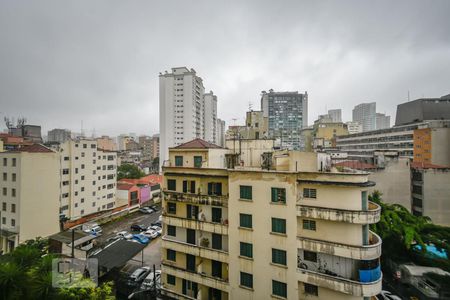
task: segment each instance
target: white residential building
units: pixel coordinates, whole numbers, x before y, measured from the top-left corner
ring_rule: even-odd
[[[61,143],[66,141],[70,139],[71,137],[71,131],[66,129],[54,129],[49,131],[48,130],[47,141],[50,142],[57,142]]]
[[[217,131],[216,135],[217,139],[216,144],[219,146],[224,147],[225,145],[225,121],[220,119],[217,119],[216,131]]]
[[[79,219],[80,217],[104,210],[112,209],[115,205],[117,161],[117,155],[115,152],[105,151],[97,148],[97,140],[81,139],[68,141],[58,146],[58,150],[60,154],[60,213],[71,220]]]
[[[370,103],[362,103],[354,107],[352,114],[353,114],[352,119],[353,122],[358,122],[362,125],[363,131],[363,132],[368,131],[375,130],[376,128],[376,102],[372,102]]]
[[[390,128],[390,116],[388,116],[384,114],[380,113],[376,113],[376,129],[383,129]]]
[[[196,138],[204,138],[205,134],[205,125],[211,121],[205,122],[205,115],[207,111],[205,108],[205,104],[203,80],[197,75],[195,70],[184,67],[173,68],[171,73],[165,71],[165,74],[160,73],[159,78],[160,124],[160,167],[168,157],[168,148],[176,146]],[[212,110],[208,109],[208,115]]]
[[[217,144],[217,134],[216,130],[217,122],[217,97],[211,90],[209,93],[205,93],[203,97],[204,99],[204,135],[203,139],[213,144]]]
[[[328,110],[328,114],[331,118],[333,123],[338,123],[342,122],[342,110],[340,109],[330,109],[332,110]]]

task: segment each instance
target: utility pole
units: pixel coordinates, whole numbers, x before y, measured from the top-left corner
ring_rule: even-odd
[[[74,247],[75,233],[75,229],[73,228],[71,229],[72,233],[71,238],[72,242],[71,253],[71,257],[74,258]]]

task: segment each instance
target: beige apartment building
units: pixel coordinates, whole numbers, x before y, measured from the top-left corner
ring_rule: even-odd
[[[57,146],[60,159],[60,214],[71,220],[75,220],[87,215],[101,211],[111,209],[115,207],[116,188],[117,154],[114,152],[103,150],[98,147],[97,140],[83,139],[68,141]]]
[[[59,207],[59,159],[57,153],[39,144],[23,146],[17,150],[0,152],[0,220],[0,252],[7,253],[11,251],[19,244],[27,240],[39,237],[46,237],[59,231],[59,221],[58,217]]]
[[[331,168],[323,155],[293,151],[282,151],[266,153],[261,166],[233,164],[235,153],[199,139],[169,149],[169,161],[164,167],[163,202],[162,276],[163,294],[178,299],[369,299],[381,291],[381,274],[379,260],[381,253],[381,239],[369,229],[369,224],[379,222],[381,207],[368,201],[368,189],[375,184],[369,181],[367,173],[360,172],[344,173]]]

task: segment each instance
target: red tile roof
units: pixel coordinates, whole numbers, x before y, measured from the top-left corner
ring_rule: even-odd
[[[435,164],[419,162],[412,162],[411,164],[411,168],[418,169],[450,169],[450,166],[437,165]]]
[[[18,148],[18,149],[7,151],[8,152],[18,152],[37,153],[53,153],[54,151],[49,148],[45,147],[44,145],[38,144],[34,144],[30,145],[24,145]]]
[[[223,148],[219,146],[211,143],[210,143],[199,138],[193,140],[182,144],[172,148],[177,149],[202,149],[219,148]]]
[[[152,175],[148,175],[139,179],[129,179],[125,178],[120,180],[119,183],[130,184],[147,184],[151,186],[158,184],[160,184],[162,181],[162,175],[154,174],[150,174]]]
[[[349,168],[360,170],[365,170],[374,169],[378,168],[375,165],[361,162],[359,161],[353,160],[351,161],[346,161],[335,163],[334,166],[337,166]]]
[[[124,183],[126,184],[118,184],[117,187],[118,190],[131,190],[129,189],[133,188],[134,185],[132,184],[128,184]]]

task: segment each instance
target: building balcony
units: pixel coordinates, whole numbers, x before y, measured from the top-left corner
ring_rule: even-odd
[[[319,207],[309,206],[297,204],[297,216],[302,217],[315,219],[319,219],[331,221],[344,222],[356,224],[372,224],[376,223],[380,220],[381,208],[379,205],[373,202],[369,201],[368,210],[355,211],[353,210],[345,210],[330,208]]]
[[[201,285],[217,289],[229,293],[229,286],[228,279],[223,279],[202,273],[191,272],[181,268],[171,265],[170,262],[162,261],[161,268],[162,273],[171,275],[180,278],[186,279],[186,280],[195,282]]]
[[[169,299],[183,300],[196,300],[197,298],[186,295],[180,294],[172,290],[171,290],[169,285],[164,285],[163,283],[163,285],[161,288],[161,294],[165,296],[169,297]]]
[[[315,285],[357,297],[371,297],[380,293],[382,289],[382,275],[380,269],[380,265],[378,267],[372,270],[360,270],[360,280],[358,281],[345,278],[335,275],[331,275],[300,268],[297,269],[297,279],[302,282]]]
[[[382,249],[381,251],[382,240],[378,235],[371,231],[369,231],[369,245],[365,245],[359,246],[349,245],[326,241],[318,240],[302,237],[297,237],[297,244],[298,248],[303,249],[309,251],[327,254],[336,256],[345,257],[358,260],[370,260],[375,259],[381,256]]]
[[[161,247],[166,249],[170,249],[175,251],[184,253],[212,260],[221,261],[219,262],[228,263],[229,261],[229,257],[228,252],[221,250],[215,249],[208,247],[204,247],[197,245],[195,245],[173,239],[167,236],[162,236],[162,243]]]
[[[207,195],[193,194],[170,191],[164,189],[163,191],[164,199],[168,201],[174,201],[190,203],[200,205],[208,205],[228,207],[228,196],[211,195]]]
[[[228,224],[224,223],[217,223],[202,221],[194,219],[190,219],[173,216],[167,213],[163,213],[163,222],[167,225],[171,225],[191,229],[204,231],[224,235],[228,235]]]

